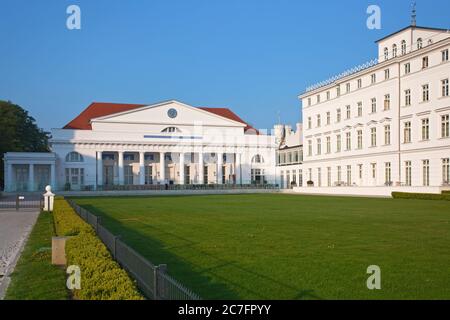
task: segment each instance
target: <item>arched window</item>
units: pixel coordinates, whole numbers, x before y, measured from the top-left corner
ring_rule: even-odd
[[[402,40],[401,45],[401,54],[404,55],[406,54],[406,41],[404,40]]]
[[[176,127],[168,127],[164,129],[160,132],[167,133],[181,132],[181,130]]]
[[[66,156],[66,162],[82,162],[84,161],[82,155],[77,152],[73,152],[75,151],[68,153]]]
[[[394,58],[397,57],[397,46],[395,43],[392,47],[392,54]]]
[[[418,38],[417,41],[417,49],[422,49],[423,45],[423,43],[422,38]]]
[[[389,56],[388,48],[386,48],[388,47],[384,48],[384,59],[387,60],[388,60]]]
[[[254,163],[264,163],[264,160],[262,156],[258,154],[253,157],[251,162]]]

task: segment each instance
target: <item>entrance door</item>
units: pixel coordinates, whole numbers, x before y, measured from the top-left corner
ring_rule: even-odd
[[[15,167],[15,172],[16,178],[15,176],[16,186],[16,190],[19,191],[27,191],[28,189],[28,180],[29,176],[28,171],[28,166],[24,165],[18,165],[16,166]]]
[[[104,171],[104,178],[103,176],[104,185],[113,185],[114,183],[114,166],[110,165],[105,165],[104,168],[103,173]]]
[[[37,190],[42,190],[44,189],[46,185],[50,184],[50,166],[47,165],[43,166],[39,165],[40,166],[35,166],[35,174],[36,178]]]

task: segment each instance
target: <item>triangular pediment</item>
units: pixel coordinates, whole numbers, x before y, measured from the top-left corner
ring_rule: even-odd
[[[93,119],[90,121],[93,123],[115,123],[140,124],[173,125],[200,125],[204,126],[245,127],[245,123],[238,122],[216,114],[177,101],[174,100],[141,107],[131,110]]]

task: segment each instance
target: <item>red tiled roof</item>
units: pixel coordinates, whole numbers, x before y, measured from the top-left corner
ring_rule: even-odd
[[[92,128],[90,121],[95,118],[106,116],[139,108],[147,105],[144,104],[127,104],[109,103],[93,102],[75,118],[63,127],[63,129],[91,130]],[[200,107],[199,109],[245,124],[246,124],[245,131],[252,130],[255,134],[259,134],[258,130],[257,130],[243,120],[228,108],[216,108]]]

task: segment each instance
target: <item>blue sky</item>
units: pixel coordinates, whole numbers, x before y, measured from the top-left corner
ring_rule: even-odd
[[[0,0],[0,99],[10,100],[23,106],[36,118],[40,126],[46,129],[63,126],[93,101],[136,103],[152,103],[170,99],[176,99],[195,106],[228,107],[258,128],[271,128],[277,120],[279,111],[282,122],[293,124],[300,120],[301,112],[297,95],[309,85],[376,57],[375,40],[408,25],[410,21],[410,0],[381,1],[347,0],[338,1],[196,0],[173,1],[164,0],[86,0],[82,1],[52,0],[40,1]],[[450,28],[450,0],[417,0],[418,25]],[[382,14],[382,30],[369,30],[366,26],[366,10],[369,4],[380,5]],[[81,30],[67,30],[66,25],[66,9],[71,3],[81,7]]]

